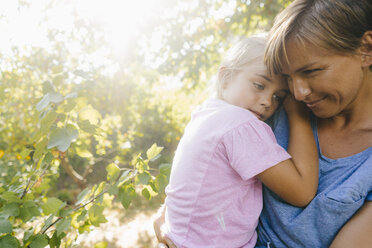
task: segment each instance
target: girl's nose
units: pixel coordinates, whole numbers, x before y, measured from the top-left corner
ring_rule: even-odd
[[[308,84],[308,83],[301,79],[293,79],[292,84],[293,93],[296,100],[301,101],[305,100],[311,93],[312,91]]]
[[[272,104],[272,96],[269,94],[264,94],[266,95],[262,95],[262,97],[260,99],[260,105],[264,106],[265,108],[269,108]]]

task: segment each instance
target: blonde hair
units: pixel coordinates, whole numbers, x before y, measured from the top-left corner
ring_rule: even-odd
[[[265,63],[269,70],[280,74],[284,58],[288,62],[286,47],[286,42],[290,39],[294,39],[301,44],[309,43],[319,47],[327,49],[336,53],[347,54],[353,54],[361,45],[360,41],[365,32],[372,29],[372,0],[295,0],[276,17],[274,24],[269,34],[267,45],[265,51]]]
[[[227,51],[227,52],[221,64],[220,64],[216,88],[217,97],[221,97],[222,92],[223,84],[227,82],[235,75],[239,72],[246,66],[252,63],[256,63],[258,61],[263,61],[264,55],[264,51],[267,39],[267,33],[261,33],[243,39]]]

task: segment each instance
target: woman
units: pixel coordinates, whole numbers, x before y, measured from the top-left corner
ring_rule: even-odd
[[[317,143],[319,155],[319,185],[317,195],[309,205],[304,208],[297,208],[286,203],[266,188],[264,190],[264,206],[258,229],[258,247],[371,247],[372,241],[372,67],[372,2],[368,0],[296,0],[279,14],[271,31],[266,51],[266,63],[269,69],[282,75],[287,81],[291,92],[297,100],[304,102],[311,110],[313,114],[312,126]],[[278,143],[286,148],[288,141],[288,126],[285,113],[278,114],[274,130]]]

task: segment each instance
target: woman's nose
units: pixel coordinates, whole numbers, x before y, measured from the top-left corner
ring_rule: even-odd
[[[301,79],[293,79],[292,84],[292,89],[295,99],[299,101],[303,101],[310,95],[312,91],[307,82]]]

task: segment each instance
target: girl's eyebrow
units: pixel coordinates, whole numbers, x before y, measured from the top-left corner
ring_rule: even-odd
[[[268,76],[261,74],[256,74],[256,76],[262,77],[264,79],[269,82],[272,82],[271,78],[268,77]]]

